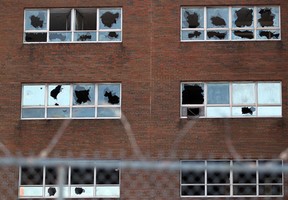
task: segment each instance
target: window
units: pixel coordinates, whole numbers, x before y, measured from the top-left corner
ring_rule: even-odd
[[[89,165],[89,167],[66,167],[65,170],[63,190],[63,194],[65,198],[74,198],[78,197],[93,198],[120,198],[120,172],[119,167],[113,168],[103,168],[93,167]],[[57,180],[59,177],[58,171],[56,167],[36,167],[22,166],[20,169],[19,198],[55,198],[59,196],[59,187],[57,184]],[[116,166],[117,164],[113,163],[110,161],[112,166]]]
[[[24,43],[39,43],[43,42],[56,43],[67,42],[65,43],[78,42],[122,42],[122,8],[80,8],[74,9],[62,8],[54,9],[26,9],[24,13]]]
[[[212,160],[210,161],[182,161],[181,164],[182,169],[181,172],[181,187],[180,189],[182,197],[226,197],[230,196],[241,197],[279,197],[283,196],[283,174],[281,169],[282,165],[282,160],[239,160],[235,161],[223,160]]]
[[[181,8],[181,41],[236,41],[243,40],[247,41],[252,40],[281,40],[280,29],[280,6],[242,6],[230,7],[224,6],[222,7],[185,7]]]
[[[121,84],[117,83],[104,83],[98,84],[86,83],[80,83],[78,84],[24,84],[22,87],[22,119],[36,119],[43,118],[41,119],[70,118],[93,118],[121,118]]]
[[[210,82],[206,83],[192,82],[183,82],[181,85],[181,108],[180,112],[182,118],[191,117],[218,118],[241,117],[282,117],[282,105],[281,82]]]

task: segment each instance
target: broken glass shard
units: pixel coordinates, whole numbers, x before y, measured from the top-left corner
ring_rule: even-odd
[[[204,102],[204,84],[202,83],[196,83],[194,84],[182,84],[182,104],[203,104]]]
[[[48,106],[66,106],[70,105],[70,85],[49,85],[48,88]]]
[[[233,93],[232,96],[234,106],[236,104],[255,104],[255,84],[253,83],[236,83],[232,85],[232,89]]]
[[[207,85],[207,103],[210,104],[229,104],[230,100],[230,96],[229,85],[228,83],[210,83],[208,84]]]
[[[94,105],[95,103],[95,86],[92,84],[78,84],[73,86],[73,105]]]
[[[228,28],[229,26],[229,18],[228,13],[229,15],[229,9],[227,8],[222,8],[218,7],[220,8],[207,8],[207,27],[210,28]]]
[[[121,9],[110,9],[106,8],[104,9],[100,9],[99,12],[99,28],[102,29],[121,29]]]
[[[281,83],[260,83],[262,82],[258,83],[258,104],[272,104],[277,105],[281,104],[282,97],[281,93]]]
[[[182,11],[182,28],[204,28],[204,8],[183,8]]]
[[[45,85],[24,85],[22,91],[22,96],[23,94],[22,101],[22,105],[25,106],[44,106],[45,98]]]
[[[204,40],[204,31],[200,31],[196,30],[198,31],[182,31],[181,38],[183,40]]]
[[[45,10],[26,10],[25,13],[25,30],[47,30],[47,11]]]
[[[251,28],[254,27],[253,20],[254,13],[253,8],[245,7],[241,7],[243,8],[232,8],[232,27],[237,28],[243,28],[247,27]]]
[[[257,10],[257,17],[258,21],[257,26],[260,27],[279,27],[279,7],[258,7]]]
[[[118,31],[114,32],[115,31],[111,32],[101,32],[103,31],[99,32],[99,41],[121,41],[121,38],[122,36],[120,31],[116,32]]]

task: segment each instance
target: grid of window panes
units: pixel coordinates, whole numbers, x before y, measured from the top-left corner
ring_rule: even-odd
[[[239,41],[243,40],[247,41],[252,40],[281,40],[280,25],[280,6],[240,6],[230,7],[224,6],[222,7],[181,7],[181,41]]]
[[[282,169],[282,160],[240,160],[236,161],[224,160],[211,160],[209,161],[182,161],[181,164],[182,169],[181,172],[181,187],[180,189],[182,197],[226,197],[230,196],[241,197],[283,197],[284,184]]]
[[[65,198],[120,198],[120,168],[101,168],[86,166],[88,167],[64,167],[64,183],[62,189],[62,193]],[[57,181],[60,176],[59,171],[56,167],[34,167],[22,166],[20,169],[19,194],[19,198],[55,198],[59,197],[60,189]]]
[[[82,119],[107,118],[111,119],[116,118],[116,119],[121,117],[121,83],[104,83],[94,84],[90,83],[60,84],[26,84],[22,85],[22,110],[21,119],[42,119],[69,118]]]
[[[282,101],[281,82],[209,82],[205,83],[201,82],[183,82],[181,85],[181,108],[180,112],[182,118],[193,117],[219,118],[242,117],[282,117]]]
[[[24,12],[24,43],[51,43],[92,42],[122,42],[122,8],[77,8],[73,9],[69,8],[56,8],[54,9],[26,9]]]

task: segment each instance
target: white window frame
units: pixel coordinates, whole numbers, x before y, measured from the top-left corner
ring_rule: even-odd
[[[120,83],[72,83],[74,84],[68,83],[48,83],[50,84],[45,83],[45,84],[41,83],[37,84],[38,83],[35,83],[31,84],[22,84],[22,92],[21,113],[21,119],[24,120],[31,120],[52,119],[120,119],[122,111],[121,112],[122,96],[122,84]],[[70,87],[70,94],[69,105],[67,106],[54,106],[48,105],[49,88],[48,90],[49,85],[69,85]],[[94,90],[95,96],[95,103],[92,105],[73,105],[73,86],[78,85],[84,85],[87,84],[94,85],[95,91]],[[36,85],[45,85],[44,101],[45,101],[43,106],[33,106],[25,106],[23,105],[24,97],[24,86],[33,86]],[[98,102],[98,95],[99,97],[98,89],[99,85],[119,85],[119,104],[115,105],[110,104],[100,105]],[[45,114],[43,118],[29,118],[23,117],[23,109],[28,109],[30,108],[36,108],[43,109],[45,110]],[[72,109],[74,108],[94,108],[95,113],[94,117],[73,117],[72,114],[73,114]],[[69,109],[70,112],[69,117],[49,117],[47,116],[47,112],[48,108],[65,108]],[[101,108],[118,108],[119,110],[119,116],[102,117],[98,117],[98,109]]]
[[[196,108],[203,107],[204,109],[204,116],[199,116],[199,118],[259,118],[266,118],[270,117],[275,118],[281,118],[282,116],[282,82],[280,81],[257,81],[259,82],[245,81],[232,82],[226,81],[228,82],[181,82],[180,87],[180,118],[188,118],[187,116],[183,116],[182,112],[183,108]],[[280,96],[281,94],[280,104],[259,104],[258,101],[258,83],[279,83],[281,87]],[[233,94],[233,84],[254,84],[255,92],[255,103],[253,104],[233,104],[232,96]],[[204,103],[202,104],[182,104],[182,97],[183,85],[186,84],[204,84]],[[207,101],[208,95],[207,84],[229,84],[229,104],[208,104]],[[216,117],[218,116],[211,117],[213,116],[207,116],[207,108],[209,108],[210,107],[229,107],[230,109],[230,115],[228,116],[222,116]],[[281,107],[281,115],[262,116],[258,116],[258,107]],[[252,116],[247,115],[239,116],[241,115],[233,115],[232,109],[236,107],[249,107],[247,106],[252,106],[256,109],[255,114],[251,115]]]
[[[93,180],[94,180],[93,184],[72,184],[71,181],[72,172],[71,174],[71,168],[74,168],[74,166],[67,166],[68,172],[67,170],[68,181],[66,185],[64,182],[63,189],[63,194],[65,198],[116,198],[120,198],[121,182],[121,172],[120,165],[119,161],[105,161],[105,163],[118,163],[119,167],[116,169],[118,169],[119,179],[118,184],[101,184],[97,183],[96,177],[97,171],[98,166],[93,166],[89,164],[89,161],[83,161],[88,165],[83,168],[94,168],[93,177],[94,175]],[[43,169],[43,174],[42,184],[36,185],[21,185],[21,177],[22,169],[20,165],[19,170],[19,180],[18,185],[19,183],[18,192],[18,198],[21,199],[36,199],[41,198],[54,199],[57,197],[58,193],[55,194],[55,196],[49,196],[46,191],[49,187],[56,188],[58,189],[60,187],[58,185],[48,184],[46,185],[45,181],[46,171],[46,166],[40,167],[38,167]],[[93,187],[93,196],[87,195],[85,197],[85,193],[82,194],[84,195],[74,196],[72,192],[72,191],[74,187],[85,188],[85,187],[89,187],[89,188]],[[113,188],[117,188],[118,191],[118,195],[99,195],[96,193],[98,189],[102,188],[101,187]],[[26,189],[34,189],[36,188],[41,188],[42,192],[42,195],[36,196],[25,196],[20,192]],[[103,167],[99,167],[100,169],[105,168]],[[55,166],[55,167],[57,171],[57,166]],[[79,162],[83,162],[81,161],[76,161]]]
[[[184,6],[180,8],[180,41],[183,42],[195,42],[208,41],[212,42],[235,41],[277,41],[281,40],[281,10],[279,5],[260,5],[258,6],[241,5],[237,6],[207,6],[203,7],[199,6]],[[258,27],[257,24],[258,20],[257,19],[257,8],[261,8],[259,7],[275,7],[279,8],[279,17],[278,15],[279,21],[279,27]],[[207,25],[207,8],[228,8],[229,10],[228,19],[229,25],[228,23],[228,28],[208,28]],[[253,8],[253,28],[233,28],[232,25],[232,14],[233,16],[232,9],[235,8],[243,8],[241,7],[246,7]],[[182,13],[184,9],[188,9],[190,8],[203,8],[204,10],[204,28],[184,28],[182,27],[183,15]],[[265,39],[257,38],[257,31],[260,30],[275,30],[279,31],[279,35],[280,34],[278,39]],[[248,30],[248,29],[252,31],[254,35],[254,39],[233,39],[232,36],[232,32],[235,30]],[[209,31],[210,30],[228,31],[229,37],[228,35],[228,39],[221,39],[217,40],[213,39],[207,39],[207,31]],[[195,39],[191,40],[187,39],[182,39],[183,30],[184,31],[204,31],[204,38],[203,40],[199,39]]]
[[[50,11],[54,9],[69,9],[67,8],[60,8],[46,9],[42,8],[36,9],[32,8],[26,9],[24,11],[24,24],[23,31],[24,29],[23,38],[23,43],[26,44],[34,44],[53,43],[120,43],[122,42],[123,26],[123,11],[121,7],[105,7],[101,8],[94,8],[95,9],[96,15],[96,21],[97,23],[96,30],[75,30],[75,26],[76,10],[79,8],[69,8],[71,13],[71,30],[65,31],[51,31],[49,30],[50,20]],[[46,11],[47,13],[47,30],[26,30],[26,21],[25,19],[26,11]],[[120,10],[120,22],[121,24],[119,29],[100,29],[100,25],[99,18],[100,20],[99,11],[102,10],[112,10],[115,9]],[[25,41],[25,37],[26,33],[45,33],[47,34],[45,42],[29,42]],[[74,34],[79,32],[87,32],[96,33],[96,40],[94,41],[80,41],[74,40]],[[55,32],[59,33],[63,32],[64,33],[71,33],[71,40],[69,41],[50,41],[49,36],[50,33],[55,33]],[[99,34],[102,32],[120,32],[120,39],[118,40],[99,40]],[[89,8],[89,9],[93,9],[93,8]]]
[[[280,183],[271,183],[263,184],[259,183],[259,170],[260,168],[258,163],[262,161],[278,162],[281,161],[283,168],[283,160],[277,159],[265,159],[257,160],[247,159],[243,159],[241,160],[182,160],[181,159],[180,164],[182,167],[182,163],[186,162],[197,161],[201,161],[205,163],[205,175],[204,180],[205,184],[193,184],[185,183],[187,184],[182,183],[182,169],[181,167],[180,174],[180,197],[183,198],[204,198],[208,197],[215,198],[236,197],[267,197],[265,198],[274,197],[283,197],[284,195],[284,182],[285,184],[284,178],[284,174],[282,170],[282,182]],[[230,174],[229,179],[229,183],[221,184],[214,184],[215,185],[229,185],[230,187],[230,194],[228,195],[208,195],[207,193],[208,191],[207,186],[212,185],[214,185],[212,184],[208,184],[207,179],[208,181],[208,175],[207,177],[208,172],[207,168],[209,168],[207,164],[207,163],[211,161],[213,162],[218,161],[230,162],[230,168],[229,172]],[[256,183],[234,183],[233,178],[233,167],[234,162],[239,162],[237,161],[251,162],[255,162],[256,179]],[[234,195],[233,186],[237,186],[238,185],[248,186],[251,185],[256,186],[256,194],[254,195]],[[282,186],[282,194],[280,195],[260,195],[259,192],[259,187],[264,185],[273,186]],[[204,194],[206,195],[182,195],[182,186],[195,186],[193,185],[198,186],[196,185],[201,185],[205,186],[204,189]],[[201,168],[199,166],[195,166],[196,170],[197,169]],[[235,167],[235,171],[237,172],[237,167]]]

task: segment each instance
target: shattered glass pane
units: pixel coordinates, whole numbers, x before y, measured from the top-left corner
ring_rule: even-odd
[[[279,27],[279,7],[258,7],[257,10],[257,20],[258,18],[257,26],[260,27]]]
[[[50,31],[64,31],[71,30],[71,9],[51,9],[50,12]]]
[[[281,83],[258,83],[258,104],[281,104],[281,98],[282,100],[281,93]]]
[[[78,84],[73,86],[73,105],[94,105],[95,103],[95,86],[92,84]]]
[[[25,13],[25,30],[47,30],[47,11],[45,10],[26,10]]]
[[[43,108],[22,108],[22,118],[44,118],[45,116],[45,109]]]
[[[45,85],[24,85],[22,91],[22,96],[23,94],[22,101],[22,106],[44,106],[45,98]]]
[[[49,35],[49,41],[52,42],[60,42],[71,41],[71,39],[72,33],[70,32],[50,32]]]
[[[110,9],[106,8],[108,9],[99,9],[99,28],[102,29],[121,29],[121,9]]]
[[[237,104],[255,104],[255,84],[253,83],[234,83],[236,84],[232,84],[232,92],[233,90],[232,97],[233,101],[232,99],[234,105]]]
[[[70,115],[70,109],[68,108],[48,108],[47,111],[47,117],[50,118],[68,118]]]
[[[43,195],[43,189],[40,185],[40,187],[35,186],[31,187],[32,186],[28,187],[28,186],[26,187],[20,187],[19,196],[22,197],[42,197]]]
[[[25,42],[47,42],[47,33],[25,33]]]
[[[80,9],[76,9],[75,29],[76,30],[94,30],[98,29],[96,27],[97,22],[96,19],[96,9],[82,8],[78,8]]]
[[[182,107],[182,110],[181,115],[184,117],[191,117],[204,116],[205,114],[205,112],[204,107]]]
[[[181,34],[182,32],[181,36],[181,40],[204,40],[204,31],[200,31],[196,30],[198,31],[182,31]]]
[[[85,186],[86,187],[78,186],[74,186],[72,187],[71,188],[71,197],[93,197],[94,195],[94,189],[93,187],[89,187]]]
[[[114,32],[101,32],[103,31],[99,32],[99,41],[121,41],[122,33],[120,31],[116,32],[118,31]]]
[[[227,117],[231,116],[231,114],[230,107],[207,107],[207,117]]]
[[[204,102],[204,84],[202,83],[194,83],[196,84],[191,83],[193,84],[182,84],[182,104],[203,104]]]
[[[279,39],[281,38],[280,34],[280,30],[257,30],[257,39],[266,39],[264,40],[271,39]]]
[[[112,197],[110,196],[116,197],[120,197],[120,187],[118,186],[97,186],[96,189],[96,196],[107,197]]]
[[[229,31],[207,31],[207,40],[228,40],[229,38]]]
[[[120,108],[106,108],[100,107],[98,108],[97,117],[120,117],[121,112]]]
[[[229,18],[228,13],[229,15],[229,9],[227,8],[222,8],[218,7],[214,8],[210,7],[212,8],[207,8],[207,27],[210,28],[228,28],[229,26]]]
[[[182,28],[204,28],[204,8],[182,8]]]
[[[229,84],[223,83],[209,83],[211,84],[207,84],[207,103],[210,104],[229,104],[230,100],[230,97]]]
[[[263,117],[267,117],[272,116],[270,117],[276,116],[281,117],[282,115],[282,107],[278,106],[263,107],[259,106],[258,109],[258,116]]]
[[[232,8],[232,27],[235,28],[253,28],[254,26],[253,20],[254,16],[254,9],[250,7],[243,7],[239,8]]]
[[[70,85],[49,85],[48,88],[48,106],[69,106],[70,104]]]
[[[95,108],[76,108],[78,107],[72,109],[72,117],[79,117],[83,118],[88,117],[86,118],[91,117],[95,117]]]
[[[98,87],[98,105],[120,105],[120,84],[99,84]]]
[[[254,31],[252,30],[234,30],[236,31],[232,31],[232,39],[235,40],[249,40],[254,39]]]
[[[51,187],[45,187],[45,197],[58,197],[59,195],[59,187],[53,187],[49,186]],[[69,195],[69,187],[65,187],[65,186],[61,189],[63,189],[63,197],[68,197]]]
[[[75,32],[74,35],[74,41],[82,41],[80,42],[89,41],[96,41],[96,32]]]
[[[250,106],[245,106],[241,107],[232,107],[232,116],[254,116],[252,117],[256,116],[256,107]]]

